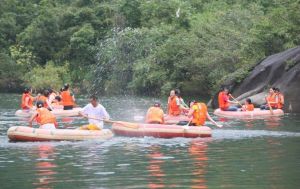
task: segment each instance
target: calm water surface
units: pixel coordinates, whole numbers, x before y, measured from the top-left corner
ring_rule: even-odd
[[[165,139],[158,139],[149,137],[141,138],[129,138],[116,136],[106,141],[68,142],[46,142],[10,143],[5,133],[10,126],[19,125],[27,125],[26,119],[17,117],[13,114],[19,107],[20,95],[0,94],[0,189],[9,188],[281,188],[299,188],[300,180],[300,114],[287,114],[282,117],[274,117],[263,119],[224,119],[213,116],[215,120],[224,124],[224,128],[220,129],[212,126],[213,130],[213,138],[203,139],[187,139],[183,138]],[[141,122],[147,109],[153,101],[158,99],[135,97],[102,97],[101,102],[107,109],[113,119]],[[59,120],[60,128],[75,127],[85,124],[86,120],[78,118],[64,118]],[[78,99],[78,105],[85,105],[88,100],[85,96]],[[164,106],[167,99],[162,99]]]

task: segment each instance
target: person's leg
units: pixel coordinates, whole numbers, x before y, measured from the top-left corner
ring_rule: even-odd
[[[238,109],[238,107],[234,106],[230,106],[225,110],[228,111],[237,111]]]

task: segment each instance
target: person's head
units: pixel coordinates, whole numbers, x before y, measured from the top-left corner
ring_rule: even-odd
[[[36,106],[37,108],[41,108],[45,106],[44,105],[43,101],[37,101]]]
[[[229,93],[229,89],[225,87],[224,87],[223,91],[227,94]]]
[[[30,93],[30,89],[29,88],[25,88],[23,92],[26,93],[24,94]]]
[[[246,100],[246,104],[252,104],[252,102],[250,98],[247,98]]]
[[[156,107],[161,107],[161,103],[159,102],[155,102],[153,106]]]
[[[48,88],[49,94],[53,93],[53,91],[50,87],[49,90]]]
[[[63,86],[61,89],[60,87],[60,92],[63,92],[64,90]]]
[[[196,100],[190,100],[192,101],[188,101],[190,102],[188,103],[190,107],[191,108],[196,102]]]
[[[172,97],[175,96],[175,90],[171,90],[170,93],[171,98]]]
[[[64,91],[68,90],[69,88],[69,84],[67,83],[65,83],[63,89],[64,87]]]
[[[181,94],[179,89],[175,89],[175,94],[177,97],[181,97]]]
[[[56,99],[59,103],[61,101],[61,97],[59,96],[55,96],[55,101]]]
[[[274,91],[274,92],[279,93],[280,93],[280,89],[279,88],[275,88]]]
[[[269,93],[272,94],[276,91],[274,91],[275,88],[274,87],[269,89]]]
[[[42,94],[46,97],[48,97],[50,93],[49,92],[48,90],[44,90]]]
[[[98,104],[98,99],[95,95],[91,95],[93,96],[90,96],[90,102],[95,108]]]

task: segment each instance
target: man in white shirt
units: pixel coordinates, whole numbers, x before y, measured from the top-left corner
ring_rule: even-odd
[[[79,128],[79,129],[86,130],[101,130],[103,127],[103,121],[108,120],[110,117],[106,110],[102,105],[98,103],[98,100],[96,96],[91,96],[90,99],[90,103],[85,106],[82,111],[79,112],[79,115],[88,119],[89,123],[89,125],[86,125]]]

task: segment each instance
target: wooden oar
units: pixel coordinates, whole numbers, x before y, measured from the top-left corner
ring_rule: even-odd
[[[271,115],[273,115],[274,114],[273,109],[270,103],[267,99],[266,97],[267,104],[268,104]]]
[[[136,123],[125,122],[121,121],[117,121],[102,119],[90,117],[87,118],[89,119],[93,119],[106,122],[109,123],[116,123],[124,126],[125,127],[137,129],[139,128],[139,125]]]
[[[241,106],[243,106],[241,103],[230,94],[228,95],[234,100]]]

